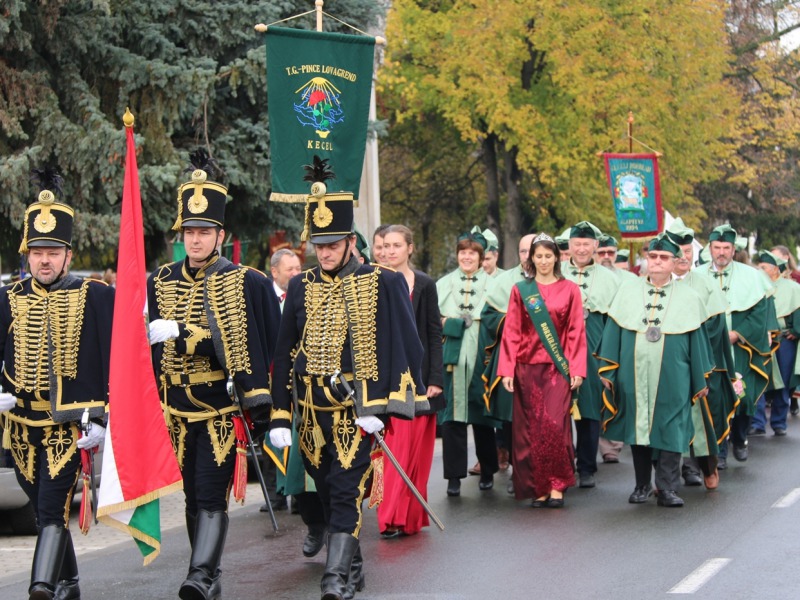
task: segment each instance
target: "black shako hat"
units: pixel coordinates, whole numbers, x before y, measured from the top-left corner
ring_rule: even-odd
[[[45,168],[32,170],[32,178],[37,183],[40,190],[37,201],[30,205],[26,210],[24,222],[23,238],[19,248],[19,253],[27,253],[30,247],[45,247],[64,246],[71,249],[72,243],[72,233],[74,217],[74,210],[66,204],[57,201],[57,197],[62,193],[61,187],[63,180],[58,172],[51,168]]]
[[[186,171],[191,171],[190,181],[181,185],[178,190],[178,213],[176,221],[171,229],[179,231],[186,227],[224,227],[225,211],[227,200],[227,188],[222,184],[209,180],[209,176],[217,170],[216,164],[205,149],[201,148],[190,154],[190,166]]]
[[[327,193],[326,181],[336,177],[328,163],[328,159],[320,159],[316,154],[313,158],[313,164],[303,166],[307,173],[303,179],[312,182],[310,193],[306,199],[305,226],[301,239],[306,239],[315,244],[330,244],[354,234],[354,197],[352,193],[344,191],[332,193]]]

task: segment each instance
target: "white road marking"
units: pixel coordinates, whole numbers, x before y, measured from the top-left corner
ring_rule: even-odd
[[[793,505],[800,497],[800,488],[795,488],[777,501],[772,505],[772,508],[787,508]]]
[[[691,594],[697,591],[728,564],[732,560],[727,558],[716,558],[708,560],[667,592],[671,594]]]

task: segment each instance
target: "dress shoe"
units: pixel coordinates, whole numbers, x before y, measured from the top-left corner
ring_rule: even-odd
[[[579,488],[594,488],[596,485],[595,478],[594,474],[579,474]]]
[[[400,537],[402,535],[402,531],[399,529],[388,529],[381,533],[381,538],[386,539],[392,539]]]
[[[750,427],[747,432],[748,437],[749,436],[764,436],[766,432],[762,429],[754,427]]]
[[[469,475],[473,475],[477,476],[481,474],[480,463],[478,462],[469,469],[468,470]]]
[[[453,478],[448,480],[447,495],[453,497],[460,496],[461,480],[457,478]]]
[[[308,527],[308,531],[303,543],[302,550],[303,555],[307,557],[312,557],[317,555],[325,544],[327,536],[327,527],[323,525],[313,525]]]
[[[708,476],[704,476],[704,482],[706,489],[711,490],[716,490],[718,486],[719,482],[719,476],[717,470],[716,470]]]
[[[604,454],[602,458],[603,462],[607,464],[614,464],[619,463],[619,459],[617,455],[608,453],[610,454]]]
[[[658,506],[669,507],[681,507],[684,505],[684,501],[678,496],[674,490],[661,490],[658,497],[657,502]]]
[[[642,486],[636,486],[633,492],[629,497],[628,502],[634,504],[638,504],[645,503],[650,496],[653,494],[652,486],[649,484]]]
[[[544,508],[548,506],[549,497],[544,497],[546,498],[532,500],[530,506],[533,508]]]
[[[746,461],[748,457],[748,446],[739,446],[733,445],[733,455],[736,460],[740,462]]]
[[[493,476],[491,475],[487,477],[482,475],[479,484],[479,489],[483,491],[491,490],[493,487]]]
[[[778,428],[774,430],[774,435],[777,436],[781,437],[782,436],[786,436],[786,429],[782,428]]]
[[[561,498],[554,498],[550,497],[546,502],[547,508],[564,508],[564,501],[563,497]]]
[[[686,486],[694,487],[703,485],[703,481],[699,473],[692,472],[686,472],[683,476],[684,481]]]
[[[717,466],[717,470],[719,471],[728,469],[727,468],[727,462],[725,457],[719,456],[718,459]]]
[[[790,406],[791,406],[790,410],[790,414],[793,416],[797,416],[800,412],[800,404],[799,406],[798,401],[796,398],[792,398]]]

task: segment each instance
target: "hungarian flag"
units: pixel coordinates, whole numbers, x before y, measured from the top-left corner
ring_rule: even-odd
[[[143,314],[146,303],[146,276],[142,211],[133,127],[133,116],[128,111],[124,117],[127,139],[127,152],[121,216],[116,294],[113,319],[109,387],[109,416],[105,439],[98,511],[98,518],[106,524],[131,534],[143,555],[145,566],[159,555],[161,542],[159,498],[182,488],[182,479],[165,423],[152,364],[145,319]]]

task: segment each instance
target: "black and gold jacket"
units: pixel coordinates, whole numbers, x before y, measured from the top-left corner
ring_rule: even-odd
[[[46,288],[30,277],[0,289],[0,350],[4,359],[3,376],[3,390],[18,397],[18,406],[11,411],[11,418],[25,423],[42,425],[72,421],[80,421],[85,409],[89,408],[89,416],[96,422],[104,422],[108,397],[109,364],[114,301],[114,289],[101,282],[68,274]]]
[[[163,266],[152,273],[148,281],[148,303],[150,320],[163,319],[176,321],[179,325],[179,338],[152,346],[154,364],[159,385],[171,413],[189,418],[206,418],[214,414],[233,412],[236,408],[227,392],[227,378],[232,374],[245,408],[270,404],[270,368],[280,316],[280,308],[270,281],[260,271],[235,265],[223,257],[215,256],[193,276],[188,269],[188,259]]]
[[[352,257],[345,267],[332,278],[317,266],[298,275],[290,281],[284,306],[273,371],[273,406],[271,427],[290,427],[292,401],[291,372],[297,385],[312,380],[325,387],[336,370],[354,377],[351,383],[356,395],[356,412],[360,415],[388,415],[410,418],[429,407],[421,375],[423,349],[417,333],[414,315],[406,281],[400,273],[374,265],[362,265]]]

